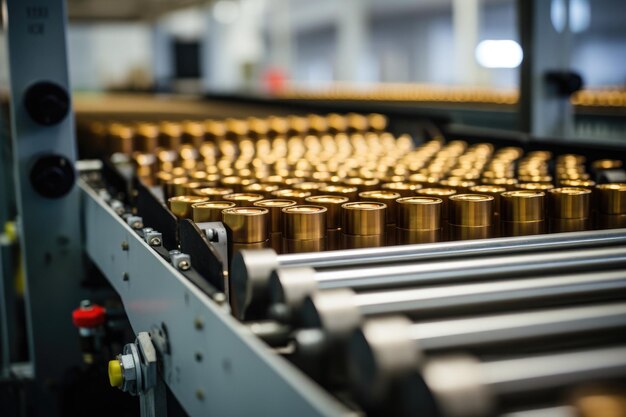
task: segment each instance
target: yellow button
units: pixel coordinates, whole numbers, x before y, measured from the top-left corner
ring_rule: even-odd
[[[115,359],[110,361],[108,365],[108,372],[110,384],[111,386],[120,388],[123,382],[123,378],[121,364],[119,360]]]

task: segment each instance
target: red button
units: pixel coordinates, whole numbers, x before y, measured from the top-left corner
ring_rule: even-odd
[[[105,317],[105,309],[101,306],[95,304],[87,308],[81,307],[78,308],[73,311],[72,316],[73,324],[77,327],[87,328],[91,328],[96,327],[104,323]]]

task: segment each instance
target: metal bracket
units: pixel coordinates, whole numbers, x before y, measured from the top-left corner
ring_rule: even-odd
[[[208,241],[216,250],[221,258],[223,264],[227,269],[228,261],[228,241],[226,229],[222,222],[200,222],[202,223],[197,223],[198,227],[203,231]]]

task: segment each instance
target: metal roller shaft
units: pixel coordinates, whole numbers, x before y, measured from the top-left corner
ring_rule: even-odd
[[[394,314],[404,314],[414,320],[422,320],[445,316],[468,314],[498,310],[525,309],[543,306],[601,299],[622,299],[626,293],[626,269],[621,270],[570,274],[491,282],[357,293],[350,289],[340,289],[320,291],[304,301],[301,317],[303,327],[308,328],[317,327],[323,329],[327,337],[336,338],[348,335],[361,324],[363,319],[375,316]]]
[[[350,362],[351,384],[361,398],[379,398],[393,380],[408,375],[424,363],[424,354],[453,349],[474,350],[507,342],[506,350],[509,354],[517,348],[525,349],[525,342],[539,345],[542,341],[552,341],[556,339],[569,340],[573,337],[579,339],[581,334],[592,332],[623,332],[626,327],[626,302],[599,305],[543,310],[417,323],[412,323],[405,317],[397,316],[368,320],[361,329],[352,335],[347,356]]]
[[[480,281],[546,274],[563,273],[571,271],[594,271],[619,267],[626,265],[626,246],[615,247],[503,256],[484,257],[473,259],[458,259],[417,263],[334,270],[323,270],[319,271],[309,268],[286,268],[277,270],[272,274],[271,283],[272,300],[276,303],[285,304],[292,310],[299,309],[306,297],[321,289],[350,288],[361,291],[385,288],[415,287],[430,285],[442,285],[457,282]]]
[[[539,391],[561,389],[584,383],[614,379],[624,380],[626,376],[626,346],[604,348],[480,362],[477,358],[466,356],[433,359],[425,365],[422,374],[444,417],[475,417],[492,415],[496,402],[500,405],[507,396],[528,394]]]
[[[318,269],[327,269],[360,265],[393,264],[445,258],[491,255],[567,249],[571,248],[608,246],[626,241],[626,229],[610,230],[541,235],[534,236],[457,242],[447,242],[432,244],[405,245],[393,247],[373,248],[300,254],[278,255],[272,250],[242,251],[234,255],[231,272],[231,284],[233,288],[234,303],[239,316],[243,318],[246,310],[253,302],[262,303],[267,301],[269,279],[272,271],[280,267],[308,266]]]

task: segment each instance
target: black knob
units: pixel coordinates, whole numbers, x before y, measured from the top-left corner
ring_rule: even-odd
[[[64,88],[52,82],[43,81],[34,84],[27,89],[24,98],[24,103],[28,113],[35,122],[47,126],[57,124],[65,118],[70,108],[69,96]]]
[[[584,82],[581,75],[573,71],[548,71],[546,74],[546,81],[555,88],[557,94],[562,97],[568,97],[583,88]]]
[[[30,175],[30,180],[33,187],[39,194],[47,198],[59,198],[67,194],[72,188],[75,181],[75,175],[73,167],[71,163],[67,158],[57,155],[48,155],[38,159],[31,170]]]

